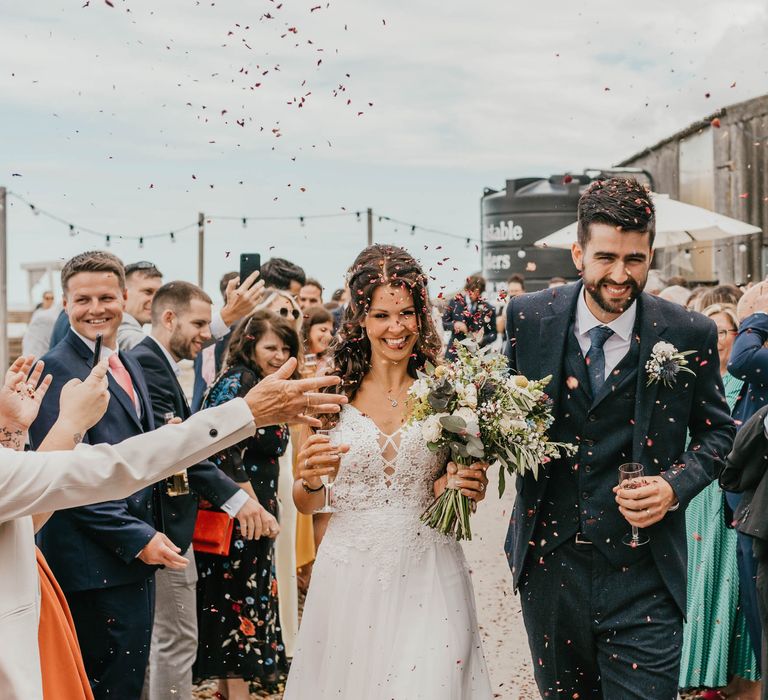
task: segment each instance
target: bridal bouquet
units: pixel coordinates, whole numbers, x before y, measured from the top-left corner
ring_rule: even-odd
[[[431,451],[437,452],[448,447],[451,460],[457,464],[467,466],[476,461],[499,462],[499,496],[503,494],[505,487],[505,473],[521,475],[530,470],[537,479],[539,465],[559,456],[576,451],[573,445],[549,441],[547,431],[553,421],[550,402],[543,390],[552,376],[533,382],[520,375],[510,376],[505,356],[479,349],[473,341],[466,340],[457,344],[457,359],[450,364],[435,367],[428,364],[409,390],[412,422],[421,421],[422,435]],[[421,516],[421,521],[445,534],[453,534],[457,540],[471,539],[470,514],[472,510],[470,500],[457,489],[447,489]]]

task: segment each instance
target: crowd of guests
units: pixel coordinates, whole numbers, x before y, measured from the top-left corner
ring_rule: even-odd
[[[309,586],[315,554],[329,516],[297,514],[290,497],[296,466],[296,443],[306,438],[306,425],[262,425],[256,433],[177,474],[124,498],[58,511],[38,524],[37,544],[66,599],[79,640],[86,676],[81,695],[49,695],[64,698],[191,698],[193,682],[217,680],[219,697],[238,700],[248,697],[251,684],[269,690],[285,679],[298,623],[298,594]],[[111,399],[102,418],[83,434],[83,442],[115,444],[169,423],[185,422],[193,413],[243,397],[292,358],[297,360],[294,378],[323,376],[329,368],[332,344],[348,303],[348,290],[340,289],[326,302],[323,286],[292,262],[274,257],[244,281],[234,271],[222,276],[220,307],[198,286],[184,281],[165,282],[156,264],[146,261],[125,265],[111,253],[96,250],[73,257],[61,270],[65,308],[58,310],[49,292],[33,318],[24,341],[25,353],[41,356],[52,379],[29,431],[30,448],[39,449],[60,419],[70,379],[86,380],[93,367],[96,332],[103,336],[99,360],[106,361]],[[716,481],[697,496],[686,511],[688,538],[688,605],[680,688],[701,690],[700,698],[760,698],[761,645],[765,615],[756,583],[758,567],[750,537],[733,527],[740,496],[724,492]],[[689,289],[686,280],[653,278],[645,290],[711,318],[717,327],[720,370],[729,406],[739,426],[765,404],[768,391],[768,283],[745,290],[729,285]],[[514,274],[497,298],[488,298],[485,279],[477,274],[468,276],[463,290],[448,300],[433,300],[433,312],[439,318],[447,359],[453,359],[452,343],[471,337],[482,347],[505,342],[505,298],[527,293],[525,277]],[[225,513],[231,521],[222,552],[197,546],[202,512]],[[194,383],[189,401],[181,382],[183,361],[193,361]],[[549,286],[567,284],[559,276]]]

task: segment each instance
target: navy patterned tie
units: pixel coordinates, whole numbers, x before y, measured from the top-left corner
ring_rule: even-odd
[[[615,332],[607,326],[596,326],[589,330],[591,345],[586,357],[586,361],[591,390],[593,399],[597,396],[605,380],[605,358],[603,346],[608,339]]]

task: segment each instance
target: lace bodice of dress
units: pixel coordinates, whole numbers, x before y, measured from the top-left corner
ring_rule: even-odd
[[[444,465],[444,457],[429,452],[418,425],[405,425],[391,435],[383,434],[371,419],[352,406],[347,404],[343,409],[337,429],[341,431],[341,441],[350,445],[350,451],[343,456],[340,469],[333,489],[334,505],[339,511],[354,511],[380,509],[412,508],[425,509],[433,499],[433,483],[439,477]]]
[[[419,517],[434,498],[433,483],[442,473],[447,455],[430,453],[418,424],[404,426],[392,435],[383,434],[372,420],[350,404],[343,407],[337,430],[341,431],[341,441],[350,445],[350,450],[343,457],[333,490],[333,504],[337,511],[332,516],[320,549],[322,555],[342,564],[361,553],[374,556],[382,585],[386,587],[397,570],[397,561],[402,551],[418,556],[433,546],[458,547],[456,542],[421,523]]]

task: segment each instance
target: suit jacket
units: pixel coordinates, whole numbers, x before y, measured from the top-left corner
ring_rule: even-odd
[[[459,294],[450,301],[446,310],[443,315],[443,329],[451,333],[447,346],[446,357],[450,359],[456,356],[453,347],[454,340],[461,341],[467,336],[461,332],[457,334],[454,330],[454,323],[460,321],[466,324],[471,335],[483,330],[483,336],[479,343],[480,348],[493,342],[497,336],[495,320],[495,310],[485,299],[478,299],[474,312],[470,312],[465,295]]]
[[[740,429],[733,444],[733,448],[726,461],[726,466],[720,476],[720,485],[725,490],[744,494],[733,517],[734,523],[739,531],[746,535],[768,541],[768,463],[768,441],[766,437],[764,421],[768,412],[768,406],[763,406]]]
[[[135,557],[157,532],[153,489],[150,485],[127,498],[112,500],[86,507],[60,511],[54,514],[38,535],[38,542],[64,592],[107,588],[141,581],[151,576],[156,567],[150,567]],[[100,421],[85,434],[83,442],[113,444],[155,428],[149,395],[140,366],[129,357],[121,353],[120,358],[131,377],[136,394],[141,404],[142,419],[138,416],[132,401],[112,376],[108,374],[110,401],[107,411]],[[53,381],[43,401],[37,418],[30,429],[30,441],[34,448],[41,443],[58,416],[60,390],[72,377],[84,380],[92,370],[92,352],[71,329],[66,338],[44,356],[45,370],[53,375]]]
[[[729,373],[746,383],[733,410],[733,416],[741,426],[757,411],[762,407],[768,405],[768,350],[764,346],[768,338],[768,313],[754,313],[746,318],[740,323],[738,335],[734,341],[728,366]]]
[[[239,486],[229,478],[210,461],[206,460],[188,469],[188,475],[191,491],[189,495],[169,496],[163,482],[159,486],[159,497],[162,503],[163,531],[184,552],[191,544],[198,507],[198,494],[218,508],[239,490]],[[155,425],[160,426],[165,423],[164,414],[170,412],[185,421],[192,414],[173,368],[157,342],[153,338],[146,337],[128,354],[141,365],[150,394]]]
[[[670,483],[680,503],[680,509],[668,513],[662,521],[648,529],[651,551],[661,577],[685,615],[687,556],[685,510],[690,500],[717,476],[731,447],[735,430],[725,399],[719,371],[716,327],[711,320],[643,292],[638,299],[639,329],[639,370],[634,388],[634,420],[632,444],[632,461],[643,463],[647,475],[660,475]],[[510,299],[507,318],[508,342],[506,352],[511,369],[535,380],[552,374],[552,380],[546,390],[556,408],[565,382],[563,367],[568,330],[575,314],[576,302],[584,286],[579,282]],[[549,465],[541,465],[538,481],[530,473],[516,479],[517,495],[511,521],[512,536],[506,545],[516,587],[524,568],[536,519],[523,516],[532,509],[536,511],[547,487]],[[670,388],[658,382],[649,385],[645,366],[655,344],[662,340],[673,344],[680,351],[697,350],[687,359],[696,376],[684,374]],[[604,488],[611,489],[616,483],[617,475],[614,470]],[[691,436],[689,450],[685,449],[687,428]]]
[[[200,413],[181,425],[168,426],[150,434],[132,438],[116,445],[81,445],[69,452],[17,452],[0,447],[0,696],[6,700],[42,700],[37,630],[39,615],[39,584],[36,566],[32,514],[71,508],[101,501],[107,498],[123,498],[178,470],[189,466],[254,434],[255,430],[250,411],[243,400],[235,400]]]

